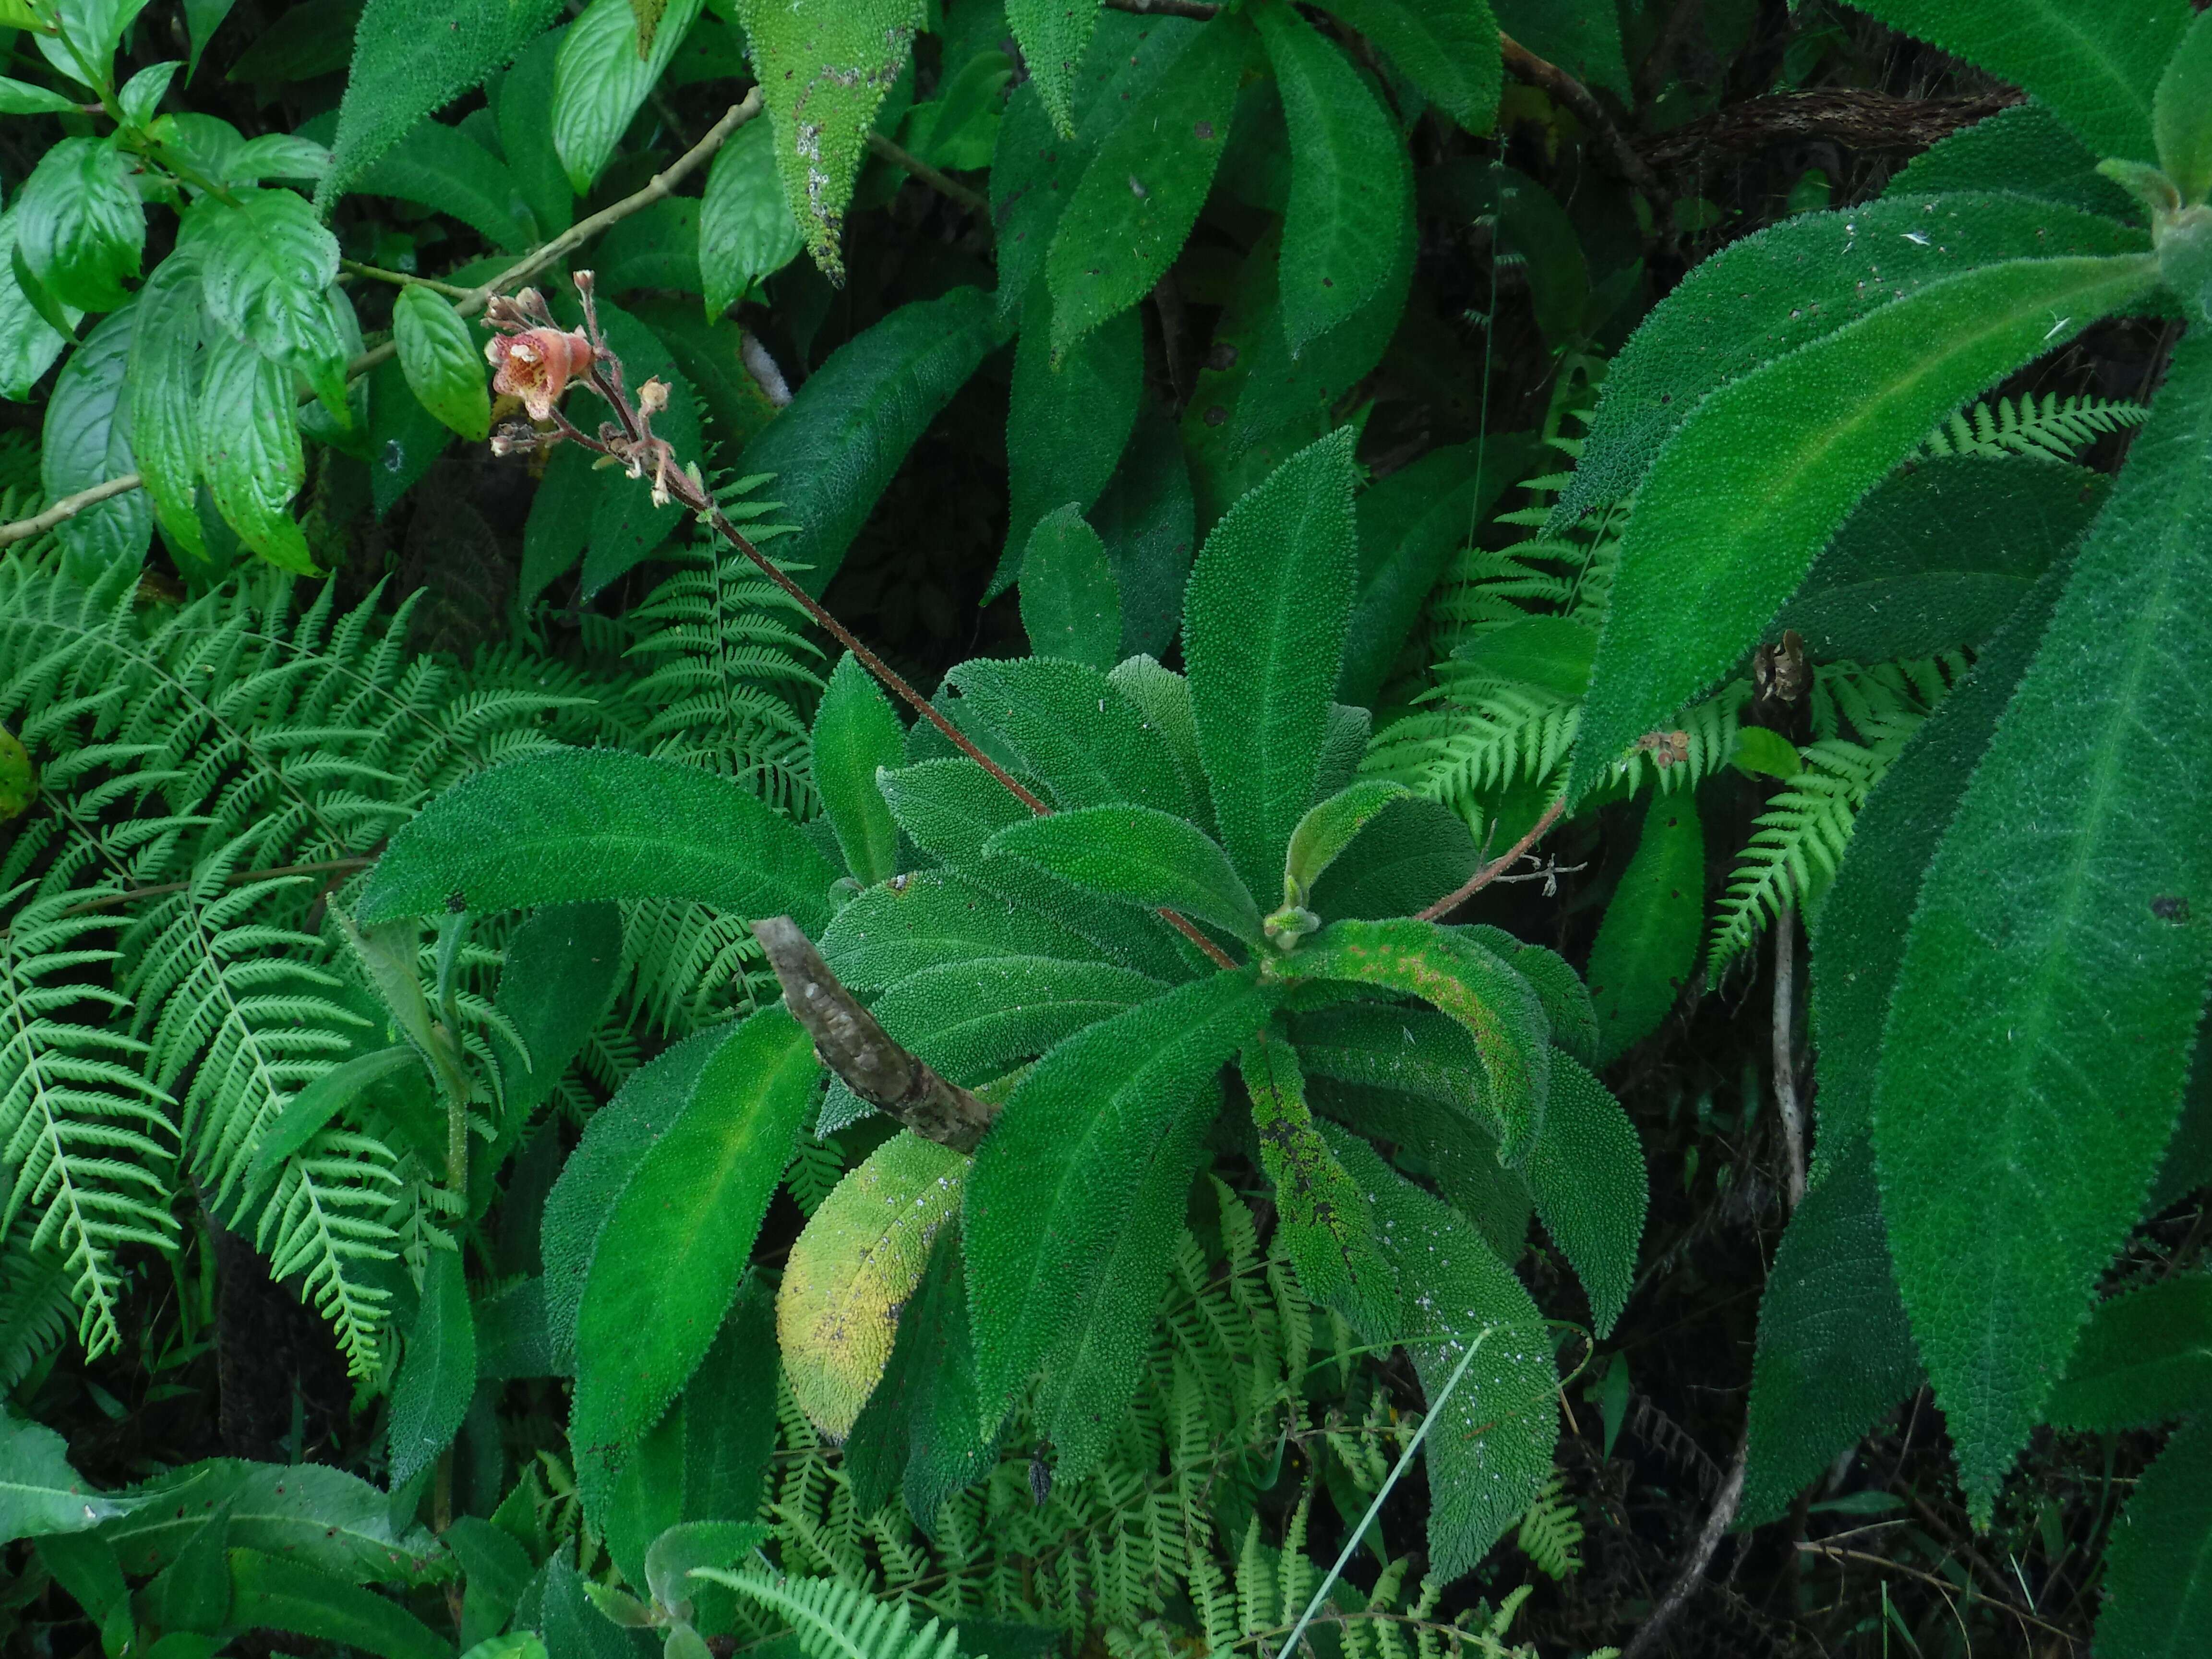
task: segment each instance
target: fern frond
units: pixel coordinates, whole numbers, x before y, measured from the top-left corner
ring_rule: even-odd
[[[2039,401],[2033,395],[1979,401],[1930,431],[1916,454],[1921,458],[1968,454],[1997,458],[2016,455],[2068,461],[2102,434],[2141,424],[2148,417],[2148,408],[2131,402],[2086,395],[2061,398],[2053,392]]]
[[[167,1098],[138,1069],[146,1045],[113,1028],[129,1000],[82,976],[114,960],[115,951],[83,946],[85,936],[112,926],[106,917],[68,915],[62,895],[21,902],[0,930],[0,1158],[9,1186],[0,1233],[11,1232],[19,1217],[30,1220],[29,1251],[52,1251],[64,1266],[87,1352],[95,1356],[120,1344],[121,1250],[136,1243],[166,1251],[173,1246],[174,1225],[165,1204],[176,1134],[163,1109]],[[88,1023],[64,1017],[88,1005],[101,1012]],[[21,896],[21,888],[0,897],[0,906]]]
[[[725,1585],[742,1595],[773,1608],[790,1623],[805,1659],[953,1659],[959,1650],[957,1632],[948,1627],[941,1632],[934,1617],[915,1631],[909,1609],[903,1602],[879,1601],[854,1587],[831,1579],[776,1577],[755,1568],[737,1571],[701,1568],[694,1576]]]
[[[13,1392],[47,1354],[59,1346],[75,1328],[76,1308],[67,1261],[57,1251],[33,1249],[33,1227],[27,1219],[19,1220],[0,1241],[0,1390]]]
[[[804,1214],[811,1218],[841,1180],[845,1168],[842,1152],[835,1141],[818,1138],[814,1134],[802,1131],[781,1177],[784,1184]]]
[[[1521,1519],[1517,1537],[1519,1547],[1540,1571],[1554,1580],[1562,1580],[1578,1571],[1582,1564],[1576,1552],[1585,1534],[1572,1502],[1564,1496],[1565,1475],[1557,1470]]]

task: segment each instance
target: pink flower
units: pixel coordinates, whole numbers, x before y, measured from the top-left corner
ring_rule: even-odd
[[[585,335],[539,326],[490,339],[485,348],[487,360],[495,368],[493,386],[495,393],[520,397],[532,420],[547,420],[571,377],[585,370],[592,362],[592,348]]]

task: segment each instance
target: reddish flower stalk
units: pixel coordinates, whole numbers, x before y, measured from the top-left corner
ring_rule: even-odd
[[[593,273],[583,270],[574,274],[586,325],[580,335],[558,329],[542,296],[534,289],[489,302],[484,319],[499,335],[487,348],[487,357],[501,368],[495,387],[522,397],[532,422],[509,422],[491,440],[495,454],[519,453],[570,441],[623,465],[632,478],[651,477],[655,503],[674,501],[709,525],[861,662],[865,668],[1034,813],[1048,817],[1052,810],[981,750],[932,703],[756,547],[720,511],[696,465],[681,465],[669,443],[651,432],[652,417],[667,406],[667,386],[648,380],[633,404],[625,389],[622,363],[605,342],[597,319]],[[589,435],[562,414],[556,403],[571,380],[579,380],[607,403],[616,417]],[[1158,913],[1221,968],[1235,968],[1235,960],[1181,914],[1163,906]],[[551,430],[532,424],[550,421]]]

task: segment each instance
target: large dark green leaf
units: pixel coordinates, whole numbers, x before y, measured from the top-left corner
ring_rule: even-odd
[[[327,293],[338,271],[337,238],[319,221],[306,198],[282,188],[242,187],[232,192],[237,205],[204,198],[188,214],[183,240],[199,262],[207,309],[215,320],[268,358],[301,370],[334,415],[344,407],[345,346],[333,326]]]
[[[289,514],[289,503],[305,479],[305,456],[295,416],[295,404],[291,373],[235,337],[219,331],[207,356],[198,406],[199,465],[217,507],[245,543],[264,559],[294,574],[313,574],[313,564],[302,532]]]
[[[897,827],[877,782],[878,769],[896,766],[903,750],[904,732],[893,708],[858,659],[848,652],[834,669],[815,717],[811,735],[812,776],[850,873],[864,887],[890,878],[898,869]]]
[[[1607,1062],[1657,1029],[1693,975],[1704,919],[1704,840],[1693,793],[1684,788],[1671,794],[1656,794],[1646,808],[1636,851],[1613,892],[1589,956],[1588,981],[1598,1018],[1599,1054]]]
[[[1914,158],[1892,179],[1887,194],[1897,195],[2000,191],[2036,197],[2110,217],[2130,217],[2138,210],[2125,190],[2096,170],[2099,156],[2076,138],[2045,106],[2032,102],[2014,106],[1955,132]]]
[[[137,317],[135,302],[104,319],[63,365],[48,403],[39,457],[41,484],[51,501],[138,470],[132,441],[132,402],[128,373]],[[153,525],[153,504],[144,491],[132,490],[99,503],[61,524],[57,533],[64,553],[65,568],[87,583],[118,563],[138,564],[149,547]]]
[[[2212,1274],[2189,1272],[2130,1290],[2099,1304],[2086,1328],[2062,1383],[2053,1395],[2046,1415],[2061,1427],[2109,1433],[2145,1427],[2212,1407]]]
[[[471,775],[432,802],[396,835],[363,891],[360,912],[363,923],[463,908],[483,912],[587,899],[657,897],[689,899],[750,916],[790,913],[805,927],[827,921],[827,890],[837,873],[799,828],[732,781],[679,763],[613,750],[555,750]]]
[[[1256,948],[1263,943],[1259,910],[1218,846],[1183,818],[1143,806],[1123,805],[1086,808],[1015,823],[994,835],[985,849],[988,855],[1017,857],[1100,896],[1148,908],[1164,905],[1224,929]]]
[[[2096,1652],[2130,1659],[2185,1659],[2202,1650],[2203,1632],[2212,1620],[2212,1415],[2179,1429],[2135,1488],[2108,1546],[2105,1602],[2095,1629]]]
[[[2146,293],[2151,269],[2142,258],[2061,258],[2007,262],[1937,282],[1713,393],[1668,447],[1641,487],[1626,535],[1568,782],[1571,800],[1599,782],[1639,735],[1661,725],[1732,666],[1797,584],[1838,522],[1940,417],[2011,369]]]
[[[2085,544],[2050,626],[1929,867],[1892,1000],[1874,1116],[1884,1206],[1906,1308],[1955,1443],[1970,1500],[1984,1512],[2063,1368],[2096,1279],[2136,1218],[2172,1128],[2212,967],[2212,842],[2198,831],[2212,805],[2212,622],[2192,598],[2212,582],[2212,335],[2185,337],[2111,501]]]
[[[1597,1079],[1570,1056],[1555,1054],[1543,1128],[1523,1168],[1540,1221],[1581,1280],[1590,1304],[1594,1334],[1601,1338],[1608,1334],[1626,1302],[1632,1285],[1648,1204],[1648,1186],[1641,1145],[1633,1124],[1618,1102]]]
[[[126,1513],[143,1499],[119,1498],[94,1492],[68,1462],[66,1443],[59,1434],[40,1425],[22,1420],[10,1413],[0,1413],[0,1533],[9,1543],[21,1538],[82,1531]]]
[[[596,1240],[576,1320],[577,1382],[570,1430],[581,1487],[589,1499],[665,1410],[711,1346],[737,1292],[756,1233],[791,1152],[822,1072],[804,1029],[789,1013],[776,1006],[750,1016],[708,1058],[688,1100],[639,1161]]]
[[[2056,114],[2100,155],[2150,163],[2158,160],[2152,134],[2152,107],[2160,75],[2192,17],[2189,0],[2143,0],[2143,3],[2118,8],[2096,0],[1868,0],[1862,9],[1899,29],[2020,86]]]
[[[1002,1075],[1017,1062],[1044,1053],[1085,1027],[1151,999],[1168,988],[1164,982],[1124,967],[1101,961],[1069,961],[1042,957],[1001,956],[944,962],[910,974],[881,994],[872,1010],[888,1033],[955,1083],[975,1087]]]
[[[745,449],[736,467],[741,474],[773,473],[785,518],[800,528],[778,544],[780,557],[805,568],[795,578],[817,596],[824,589],[910,447],[1004,335],[991,297],[973,288],[959,288],[936,299],[902,306],[836,351],[801,386],[788,406]]]
[[[1186,784],[1162,735],[1149,726],[1136,706],[1098,669],[1069,661],[1035,657],[1013,660],[972,659],[953,669],[946,679],[962,696],[957,708],[963,719],[982,722],[1014,750],[1021,769],[1042,783],[1062,809],[1126,802],[1149,806],[1179,817],[1193,815]]]
[[[1502,77],[1498,26],[1486,0],[1330,0],[1325,9],[1382,48],[1425,95],[1472,134],[1487,134],[1495,123]]]
[[[295,1560],[243,1548],[232,1553],[230,1623],[242,1629],[268,1629],[330,1641],[384,1659],[451,1659],[451,1645],[392,1601]]]
[[[1829,1155],[1830,1169],[1807,1193],[1784,1231],[1762,1299],[1748,1418],[1749,1453],[1741,1522],[1753,1527],[1782,1516],[1795,1496],[1918,1385],[1922,1372],[1894,1281],[1876,1186],[1872,1145],[1863,1133]]]
[[[640,42],[638,17],[629,0],[595,0],[565,31],[555,68],[551,121],[553,143],[576,194],[586,195],[624,132],[698,16],[701,0],[667,0],[648,46]]]
[[[392,1488],[403,1487],[450,1445],[465,1415],[477,1383],[475,1332],[461,1259],[456,1249],[433,1249],[424,1270],[422,1297],[394,1389],[388,1442]]]
[[[215,1458],[174,1471],[115,1498],[134,1504],[130,1514],[103,1522],[100,1534],[113,1545],[124,1571],[135,1577],[156,1573],[173,1561],[210,1513],[227,1504],[230,1508],[230,1546],[277,1554],[351,1583],[427,1583],[451,1575],[452,1560],[437,1540],[420,1527],[401,1531],[392,1523],[390,1494],[344,1471],[320,1465],[263,1464]]]
[[[131,181],[129,164],[113,141],[66,137],[45,151],[15,203],[16,251],[38,283],[59,303],[88,312],[114,312],[127,298],[121,280],[139,275],[145,234],[144,210]]]
[[[785,198],[774,154],[774,137],[770,125],[756,120],[740,128],[715,155],[699,208],[698,254],[701,289],[708,316],[720,317],[757,281],[781,269],[803,249],[803,239]]]
[[[1009,0],[1006,12],[1038,94],[1056,129],[1063,137],[1073,138],[1077,76],[1098,19],[1099,0]]]
[[[188,258],[172,258],[159,264],[137,296],[128,383],[130,441],[153,511],[177,555],[204,563],[208,556],[196,504],[198,472],[196,416],[199,389],[204,310],[196,264]]]
[[[1024,556],[1020,581],[1020,606],[1023,625],[1036,654],[1063,658],[1109,672],[1120,658],[1124,630],[1122,607],[1112,557],[1102,539],[1072,501],[1042,517],[1032,532]]]
[[[994,1419],[1046,1355],[1097,1320],[1111,1324],[1097,1340],[1139,1346],[1148,1334],[1154,1303],[1148,1297],[1133,1318],[1103,1270],[1138,1208],[1148,1170],[1177,1138],[1179,1123],[1214,1103],[1213,1075],[1265,1017],[1270,999],[1247,974],[1222,973],[1192,983],[1088,1029],[1048,1054],[1017,1089],[977,1151],[969,1178],[965,1223],[979,1385],[988,1419]]]
[[[492,247],[519,252],[537,241],[537,228],[505,163],[458,128],[425,119],[363,173],[353,188],[372,194],[404,198],[457,218],[477,231]]]
[[[1347,428],[1302,451],[1229,512],[1213,530],[1194,564],[1186,603],[1185,649],[1198,741],[1224,842],[1249,889],[1263,893],[1272,890],[1291,832],[1311,803],[1333,691],[1338,681],[1354,574],[1352,432]]]

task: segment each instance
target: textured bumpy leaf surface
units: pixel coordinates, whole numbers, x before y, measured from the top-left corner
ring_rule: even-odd
[[[68,1462],[66,1442],[54,1430],[0,1413],[0,1534],[9,1543],[25,1537],[81,1531],[127,1512],[131,1505],[91,1491]]]
[[[2190,0],[2145,0],[2137,5],[2113,6],[2099,0],[1872,0],[1862,9],[1893,27],[2014,82],[2049,107],[2100,155],[2148,162],[2156,159],[2150,122],[2160,74],[2191,20]]]
[[[431,803],[395,836],[362,896],[363,924],[462,908],[481,912],[586,899],[665,897],[693,900],[750,917],[788,913],[804,927],[819,927],[828,916],[827,890],[837,873],[794,823],[729,780],[681,763],[610,750],[558,750],[499,766],[471,776]]]
[[[2212,843],[2197,830],[2212,808],[2212,624],[2191,598],[2212,582],[2212,336],[2186,336],[2106,509],[2086,543],[2048,630],[1931,865],[1897,979],[1876,1091],[1875,1132],[1883,1196],[1905,1304],[1956,1444],[1969,1498],[1986,1506],[2071,1352],[2094,1282],[2137,1215],[2172,1130],[2212,966]]]
[[[1554,1055],[1543,1131],[1522,1169],[1546,1230],[1580,1278],[1591,1304],[1594,1333],[1606,1336],[1626,1304],[1633,1281],[1648,1201],[1648,1186],[1640,1140],[1624,1109],[1596,1078],[1570,1057]]]
[[[874,782],[897,824],[922,850],[952,863],[973,863],[981,858],[983,847],[998,830],[1032,817],[1032,811],[975,762],[964,757],[923,761],[904,767],[880,771]]]
[[[1905,195],[1998,190],[2034,197],[2110,216],[2130,216],[2136,211],[2132,199],[2118,184],[2095,170],[2099,158],[2044,105],[2019,104],[1954,133],[1914,158],[1892,179],[1887,194]]]
[[[1303,904],[1315,884],[1373,818],[1407,793],[1400,785],[1373,780],[1353,783],[1310,807],[1292,832],[1285,854],[1283,901],[1286,904]]]
[[[1820,1061],[1814,1170],[1816,1177],[1838,1150],[1860,1141],[1873,1120],[1875,1085],[1890,1001],[1923,879],[1999,718],[2039,643],[2065,580],[2060,567],[2046,573],[2006,628],[1911,740],[1870,794],[1856,821],[1846,854],[1822,902],[1809,935],[1810,1016]]]
[[[777,543],[778,558],[807,567],[794,576],[812,594],[820,595],[914,442],[1004,336],[992,297],[964,286],[931,301],[903,305],[837,349],[798,390],[790,404],[745,448],[736,466],[740,475],[773,474],[784,506],[780,519],[798,525],[799,532]]]
[[[2203,1632],[2212,1626],[2212,1417],[2202,1417],[2177,1431],[2158,1459],[2142,1476],[2114,1529],[2107,1557],[2106,1601],[2096,1626],[2096,1652],[2139,1659],[2182,1659],[2202,1650]]]
[[[422,1297],[393,1390],[389,1439],[392,1486],[395,1491],[426,1468],[451,1443],[467,1411],[477,1384],[476,1336],[462,1263],[456,1250],[433,1250],[424,1269]]]
[[[1863,1133],[1830,1158],[1830,1170],[1807,1193],[1784,1233],[1762,1300],[1748,1418],[1749,1457],[1741,1519],[1744,1525],[1760,1525],[1783,1514],[1796,1494],[1918,1384],[1922,1372],[1895,1285],[1875,1182],[1872,1146]]]
[[[951,1080],[971,1087],[1002,1075],[1015,1063],[1045,1052],[1085,1027],[1154,997],[1168,988],[1161,981],[1115,963],[1093,961],[1064,961],[1042,957],[994,957],[940,963],[903,977],[881,994],[872,1011],[891,1036]]]
[[[1494,125],[1503,75],[1498,24],[1485,0],[1331,0],[1325,9],[1379,46],[1425,95],[1472,134],[1486,134]]]
[[[478,84],[492,71],[509,61],[562,10],[560,0],[369,0],[355,33],[352,64],[347,77],[330,168],[319,185],[316,203],[326,210],[373,162],[422,119]]]
[[[1004,592],[1021,571],[1030,535],[1045,515],[1067,504],[1087,512],[1112,477],[1135,422],[1143,388],[1144,349],[1142,322],[1134,308],[1118,313],[1055,359],[1051,331],[1051,299],[1044,283],[1038,282],[1024,309],[1021,335],[1017,345],[1007,422],[1009,514],[1006,542],[986,599]]]
[[[1430,1486],[1429,1571],[1441,1583],[1467,1573],[1531,1503],[1549,1475],[1558,1434],[1557,1374],[1543,1321],[1529,1295],[1467,1219],[1392,1171],[1364,1141],[1334,1128],[1324,1131],[1346,1170],[1366,1194],[1397,1271],[1403,1318],[1401,1328],[1362,1332],[1370,1340],[1404,1340],[1428,1401],[1434,1402],[1474,1342],[1481,1343],[1424,1444]]]
[[[1395,1269],[1383,1255],[1364,1195],[1344,1169],[1314,1122],[1297,1050],[1279,1035],[1262,1034],[1244,1046],[1239,1062],[1259,1139],[1261,1164],[1273,1184],[1284,1244],[1310,1297],[1370,1328],[1396,1329],[1400,1313]]]
[[[49,499],[57,499],[137,470],[132,431],[133,390],[128,380],[137,320],[135,304],[103,319],[62,366],[48,404],[39,455],[40,482]],[[133,490],[100,503],[65,521],[57,530],[70,573],[89,581],[117,563],[137,564],[149,547],[153,520],[152,503]]]
[[[1581,977],[1565,959],[1547,946],[1522,942],[1504,929],[1489,925],[1453,926],[1448,930],[1489,950],[1528,982],[1543,1012],[1552,1043],[1585,1066],[1597,1065],[1597,1019],[1589,994]]]
[[[1216,526],[1194,563],[1186,601],[1185,650],[1198,740],[1223,841],[1249,888],[1267,893],[1278,878],[1290,836],[1312,801],[1316,768],[1340,669],[1355,566],[1351,429],[1346,428],[1298,453],[1241,501]]]
[[[2212,27],[2199,13],[2162,70],[2154,100],[2153,126],[2158,161],[2186,202],[2203,200],[2212,189]]]
[[[1213,1103],[1212,1075],[1266,1016],[1269,997],[1245,974],[1220,973],[1093,1026],[1048,1054],[1017,1089],[975,1154],[965,1206],[971,1308],[977,1347],[979,1386],[987,1402],[1005,1403],[1047,1354],[1102,1310],[1102,1268],[1132,1219],[1147,1171],[1181,1120]]]
[[[803,1027],[780,1006],[753,1013],[708,1060],[690,1100],[643,1157],[610,1213],[592,1253],[577,1318],[577,1379],[570,1433],[585,1494],[662,1414],[710,1347],[736,1293],[757,1232],[794,1144],[822,1071]]]
[[[1045,262],[1053,299],[1052,346],[1061,355],[1085,336],[1148,294],[1180,251],[1204,203],[1228,136],[1239,76],[1250,51],[1250,36],[1241,19],[1224,15],[1200,29],[1156,82],[1128,105],[1126,115],[1100,143],[1060,217]]]
[[[1297,952],[1279,961],[1279,972],[1366,984],[1420,998],[1459,1022],[1473,1039],[1489,1092],[1489,1106],[1503,1130],[1499,1157],[1508,1164],[1519,1164],[1542,1133],[1552,1060],[1547,1024],[1534,989],[1497,955],[1475,942],[1416,920],[1337,922],[1317,934]]]
[[[1024,551],[1020,582],[1020,615],[1035,654],[1063,658],[1108,672],[1116,664],[1124,634],[1121,599],[1112,557],[1103,541],[1072,501],[1038,520]]]
[[[2008,258],[2133,252],[2147,246],[2143,233],[2052,204],[1996,193],[1955,197],[1893,196],[1850,210],[1802,215],[1739,240],[1697,266],[1646,319],[1610,367],[1583,453],[1552,519],[1555,526],[1633,491],[1662,449],[1708,396],[1753,371],[1948,276]]]
[[[1006,14],[1043,106],[1062,137],[1073,137],[1078,73],[1098,19],[1099,0],[1009,0]]]
[[[994,835],[986,849],[988,855],[1017,857],[1109,899],[1146,907],[1169,906],[1197,921],[1210,922],[1255,945],[1262,941],[1259,909],[1218,847],[1186,820],[1148,808],[1125,805],[1087,808],[1018,823]]]
[[[844,213],[861,162],[866,133],[884,97],[905,66],[914,35],[925,21],[923,0],[737,0],[736,11],[746,32],[775,132],[776,155],[791,210],[819,267],[836,283],[843,280],[841,240]]]
[[[2085,1328],[2063,1382],[2053,1395],[2045,1415],[2057,1426],[2102,1433],[2154,1426],[2165,1420],[2212,1407],[2212,1273],[2185,1273],[2124,1292],[2100,1304]]]
[[[422,1583],[450,1573],[452,1558],[425,1528],[394,1528],[389,1493],[344,1471],[319,1465],[264,1464],[212,1458],[158,1478],[114,1498],[134,1504],[130,1513],[103,1523],[100,1535],[114,1547],[122,1570],[135,1577],[155,1573],[173,1562],[212,1510],[229,1504],[229,1545],[285,1556],[351,1583]]]
[[[1411,208],[1410,179],[1399,160],[1402,140],[1380,103],[1340,52],[1300,18],[1286,0],[1255,6],[1251,13],[1273,67],[1289,132],[1292,167],[1279,269],[1281,324],[1293,357],[1316,338],[1358,313],[1382,293],[1392,276],[1393,255]]]
[[[1319,879],[1310,906],[1326,920],[1352,919],[1375,920],[1409,915],[1458,888],[1479,867],[1478,850],[1464,820],[1442,803],[1415,797],[1393,801],[1365,827],[1351,848]]]
[[[849,1433],[890,1358],[901,1313],[922,1276],[937,1231],[958,1211],[969,1158],[908,1131],[892,1137],[845,1176],[815,1212],[791,1249],[777,1302],[778,1337],[790,1386],[800,1407],[826,1435],[841,1441]]]
[[[972,659],[951,671],[947,682],[962,693],[962,714],[984,721],[1012,746],[1025,770],[1043,782],[1056,805],[1064,809],[1127,802],[1185,817],[1192,814],[1187,787],[1161,733],[1150,727],[1139,710],[1099,670],[1070,661],[1031,658],[1016,660]]]
[[[295,405],[291,373],[227,333],[218,333],[208,355],[198,407],[199,468],[218,508],[246,545],[282,569],[312,575],[314,568],[304,536],[289,511],[291,499],[305,479],[305,455],[294,416]]]
[[[898,868],[897,827],[877,784],[878,769],[896,765],[903,752],[904,730],[888,701],[858,659],[848,652],[832,672],[812,726],[811,758],[813,780],[849,872],[864,887],[890,878]]]
[[[1607,1063],[1659,1027],[1694,973],[1704,917],[1704,847],[1701,824],[1691,791],[1655,795],[1647,807],[1635,853],[1620,878],[1592,947],[1588,972],[1589,993],[1597,1014],[1599,1054]],[[1824,1070],[1822,1092],[1829,1085]]]
[[[1712,394],[1667,448],[1638,492],[1595,665],[1569,781],[1570,799],[1580,798],[1639,735],[1657,726],[1727,672],[1801,580],[1823,544],[1855,504],[1940,417],[2008,371],[2144,293],[2150,270],[2142,260],[2069,258],[2013,261],[1939,281]]]
[[[988,957],[1035,956],[1072,961],[1093,960],[1099,953],[1083,935],[1048,915],[1022,908],[964,876],[948,872],[915,872],[900,885],[886,884],[866,890],[840,911],[820,938],[826,961],[849,989],[872,992],[938,963]]]

